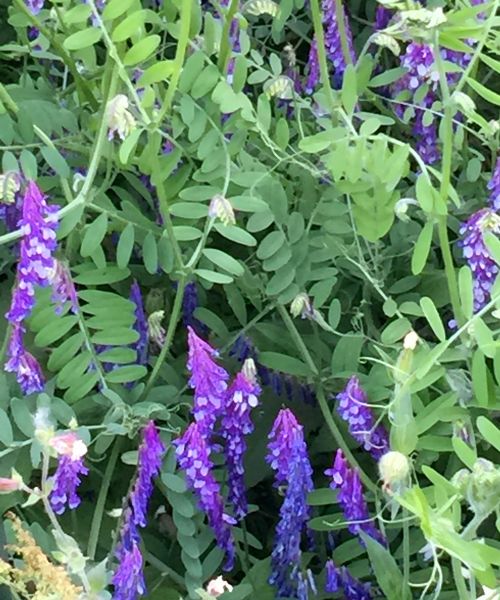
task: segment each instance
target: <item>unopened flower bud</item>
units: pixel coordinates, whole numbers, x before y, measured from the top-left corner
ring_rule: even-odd
[[[108,128],[108,139],[111,140],[115,137],[115,133],[122,141],[126,138],[136,126],[135,120],[132,114],[128,111],[129,103],[128,99],[124,94],[119,94],[108,102],[106,112]]]
[[[399,56],[400,52],[400,48],[399,44],[396,39],[389,35],[385,33],[378,32],[371,37],[372,42],[379,46],[388,48],[395,56]]]
[[[219,194],[214,196],[211,200],[209,207],[208,213],[210,217],[215,218],[219,218],[224,225],[235,224],[235,217],[233,208],[229,200]]]
[[[19,192],[21,183],[21,178],[18,172],[10,171],[0,175],[0,203],[12,204],[14,203],[16,194]]]
[[[403,346],[405,350],[415,350],[416,346],[419,341],[419,337],[416,333],[416,332],[412,330],[406,335],[404,339]]]
[[[397,451],[389,451],[380,458],[378,466],[381,479],[383,480],[383,486],[386,491],[394,492],[399,490],[408,480],[410,472],[410,464],[407,456]]]
[[[257,370],[253,359],[250,358],[245,360],[242,367],[242,371],[244,375],[247,380],[253,383],[256,381]]]
[[[233,590],[233,586],[226,582],[221,575],[215,579],[211,580],[207,585],[206,591],[210,596],[214,597],[218,597],[225,592],[230,592]]]
[[[466,495],[467,490],[470,480],[471,475],[468,469],[463,468],[456,472],[452,478],[451,483],[459,492],[462,496]]]
[[[87,452],[87,445],[80,439],[76,433],[72,432],[65,433],[55,436],[49,441],[49,445],[56,451],[58,455],[67,456],[72,460],[80,460]]]
[[[163,319],[165,314],[163,310],[159,310],[152,313],[148,318],[148,335],[150,340],[154,342],[161,347],[165,342],[165,338],[166,332],[162,324]]]
[[[314,312],[309,298],[306,293],[302,292],[297,295],[292,302],[290,308],[290,312],[294,318],[300,315],[303,319],[312,317]]]
[[[417,199],[406,197],[401,199],[395,204],[394,211],[397,218],[402,221],[407,222],[410,220],[407,214],[408,209],[410,205],[418,205]]]
[[[0,477],[0,494],[5,494],[10,493],[16,491],[20,489],[21,481],[17,480],[13,478],[8,478]]]

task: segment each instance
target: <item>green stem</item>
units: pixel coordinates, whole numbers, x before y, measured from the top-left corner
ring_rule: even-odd
[[[33,15],[23,0],[14,0],[14,4],[24,13],[35,27],[50,41],[56,52],[61,58],[71,73],[75,81],[78,91],[89,103],[94,111],[98,111],[99,103],[94,96],[88,84],[81,76],[72,57],[68,53],[60,42],[52,35],[52,31],[47,28],[35,15]]]
[[[177,573],[167,565],[159,559],[149,552],[145,551],[144,554],[144,558],[154,567],[161,573],[166,575],[174,582],[184,590],[186,589],[184,578]]]
[[[453,108],[444,65],[439,48],[439,33],[436,29],[433,47],[434,58],[438,69],[441,92],[443,97],[444,111],[441,127],[443,139],[442,174],[440,192],[442,203],[447,207],[451,179],[453,144]],[[444,263],[449,294],[455,318],[460,326],[465,322],[461,307],[458,285],[449,241],[446,215],[440,215],[438,221],[438,229],[439,241]]]
[[[464,577],[462,572],[461,563],[459,559],[454,557],[452,560],[452,569],[458,594],[459,600],[468,600],[470,599],[468,591]]]
[[[337,27],[339,33],[341,44],[342,52],[344,59],[346,65],[351,65],[353,64],[348,41],[347,36],[345,10],[344,12],[343,0],[335,0],[335,11]]]
[[[311,0],[311,7],[314,29],[320,71],[321,81],[326,93],[328,103],[330,108],[332,117],[337,107],[334,98],[331,86],[328,68],[324,41],[324,37],[319,0]]]
[[[352,466],[358,469],[361,478],[366,487],[376,495],[378,491],[378,487],[374,484],[369,476],[364,472],[344,440],[340,431],[332,415],[326,399],[320,379],[316,383],[316,392],[319,405],[324,419],[328,427],[339,447],[343,452],[346,458]],[[293,340],[304,360],[315,375],[318,376],[319,372],[308,350],[285,307],[278,304],[277,308],[283,321]]]
[[[15,115],[19,112],[19,108],[8,92],[4,85],[0,82],[0,99],[11,112]]]
[[[239,4],[239,0],[232,0],[228,10],[225,15],[225,19],[222,34],[220,51],[218,61],[218,66],[222,74],[225,74],[229,58],[231,48],[230,29],[235,14],[236,14]]]
[[[402,515],[403,521],[403,570],[404,582],[405,586],[409,586],[410,576],[410,543],[409,518],[408,520],[409,514],[407,509],[403,509]]]
[[[165,339],[165,342],[158,356],[143,393],[141,395],[142,400],[146,399],[159,374],[160,369],[171,346],[175,333],[182,309],[182,304],[186,282],[186,278],[183,274],[178,282],[176,294]]]
[[[177,89],[183,66],[186,52],[189,41],[192,8],[191,4],[192,0],[182,0],[180,11],[180,32],[173,64],[173,74],[170,80],[168,87],[158,118],[157,122],[161,123],[166,114],[170,111],[174,96]]]
[[[102,480],[92,520],[87,549],[87,555],[90,560],[94,560],[96,552],[101,525],[106,501],[111,481],[122,444],[123,441],[121,437],[115,440],[114,446]]]

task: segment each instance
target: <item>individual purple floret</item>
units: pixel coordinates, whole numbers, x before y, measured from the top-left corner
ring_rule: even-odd
[[[65,304],[68,300],[71,305],[71,309],[73,313],[78,313],[78,302],[76,290],[68,267],[60,261],[55,259],[54,262],[54,271],[51,279],[52,291],[53,289],[52,300],[56,305],[55,311],[59,316],[62,312]]]
[[[224,503],[221,493],[219,484],[215,479],[212,473],[214,466],[211,460],[209,447],[205,440],[205,430],[200,427],[200,423],[191,423],[181,438],[174,441],[179,467],[185,471],[187,484],[197,497],[199,508],[206,513],[208,522],[214,533],[217,544],[226,554],[225,570],[231,570],[234,564],[235,552],[234,542],[229,524],[234,520],[224,513]]]
[[[276,419],[269,438],[267,461],[275,472],[275,486],[286,486],[285,498],[280,510],[280,519],[277,526],[271,558],[271,575],[268,582],[276,588],[277,597],[297,597],[300,580],[299,568],[301,556],[301,536],[310,517],[310,508],[307,502],[307,494],[313,490],[312,470],[307,453],[302,427],[289,409],[282,409]]]
[[[345,567],[337,568],[332,559],[326,562],[326,580],[325,591],[328,593],[334,593],[338,592],[340,588],[343,588],[343,598],[346,600],[371,600],[370,584],[365,584],[355,579]]]
[[[29,353],[25,348],[23,342],[24,330],[21,324],[14,323],[8,345],[8,360],[5,365],[5,371],[15,373],[23,394],[27,395],[33,393],[44,391],[45,380],[40,366],[36,358]]]
[[[62,514],[65,510],[67,505],[70,509],[77,508],[82,501],[78,495],[77,490],[81,482],[81,476],[89,474],[88,468],[84,465],[83,458],[87,451],[87,447],[79,437],[73,432],[59,435],[51,439],[49,443],[56,451],[58,455],[58,463],[56,471],[53,477],[52,486],[49,497],[50,504],[56,514]]]
[[[147,513],[149,500],[153,491],[153,479],[159,475],[165,450],[154,421],[150,421],[144,428],[142,434],[142,441],[138,453],[138,463],[136,480],[133,488],[130,494],[129,500],[133,510],[135,524],[141,527],[146,527],[147,521]]]
[[[44,4],[45,0],[25,0],[25,3],[28,8],[33,15],[36,15],[40,13],[44,6]]]
[[[322,19],[324,26],[324,41],[327,58],[333,65],[333,77],[334,87],[339,88],[342,86],[342,78],[347,65],[343,52],[337,20],[335,4],[335,0],[322,0]],[[317,48],[317,40],[314,39],[310,49],[308,64],[309,64],[309,74],[306,86],[306,93],[312,93],[319,83],[319,68]],[[344,23],[351,60],[354,64],[356,61],[356,56],[354,50],[352,35],[348,18],[343,6],[344,18]]]
[[[147,364],[148,354],[148,323],[145,313],[142,295],[140,287],[136,280],[134,280],[130,289],[130,300],[134,303],[135,307],[134,313],[136,319],[134,324],[134,328],[139,334],[139,339],[131,346],[137,353],[136,363],[142,365]]]
[[[386,544],[384,538],[375,526],[374,526],[370,517],[367,504],[363,494],[362,484],[357,469],[351,468],[345,458],[341,449],[338,448],[332,469],[325,470],[326,475],[332,478],[330,486],[333,489],[339,489],[339,491],[337,499],[343,510],[345,519],[349,523],[348,528],[351,533],[357,535],[361,530],[382,544]]]
[[[248,511],[245,489],[244,474],[244,464],[243,460],[246,449],[245,436],[251,433],[254,427],[251,418],[251,412],[258,404],[258,400],[261,390],[255,379],[255,367],[251,359],[246,361],[241,372],[237,374],[227,392],[227,398],[225,410],[221,424],[221,434],[225,441],[224,447],[228,476],[228,499],[234,508],[234,515],[237,520],[243,519]]]
[[[35,182],[31,181],[27,184],[23,200],[22,215],[18,225],[23,229],[23,236],[20,243],[20,256],[17,268],[17,278],[12,297],[11,306],[5,317],[13,323],[19,323],[29,316],[35,303],[35,286],[49,286],[54,270],[54,261],[52,254],[57,245],[56,236],[57,222],[53,215],[58,209],[56,205],[49,206]]]
[[[500,157],[498,157],[496,163],[492,176],[490,180],[487,185],[488,190],[490,191],[489,200],[492,208],[496,211],[500,211]]]
[[[106,0],[94,0],[94,3],[98,13],[101,13],[104,9],[106,5]],[[92,13],[91,18],[92,25],[95,27],[99,26],[99,18],[97,14]],[[89,4],[88,0],[83,0],[84,4]]]
[[[188,361],[187,366],[191,373],[189,384],[194,390],[194,399],[193,414],[196,421],[203,422],[206,428],[211,429],[218,417],[222,414],[229,375],[221,366],[217,365],[213,358],[218,356],[218,352],[196,334],[193,328],[188,326]]]
[[[499,270],[498,266],[492,257],[484,241],[483,234],[489,232],[500,235],[500,217],[488,207],[475,212],[460,229],[462,239],[460,243],[464,257],[467,261],[472,271],[473,278],[474,310],[476,312],[485,306],[490,301],[491,290]]]
[[[363,390],[357,377],[351,377],[343,391],[337,395],[337,410],[343,420],[348,423],[349,431],[353,438],[363,445],[364,449],[371,453],[374,459],[378,461],[382,455],[386,453],[389,449],[388,435],[383,425],[375,426],[375,420],[371,408],[367,405],[368,401],[366,394]]]

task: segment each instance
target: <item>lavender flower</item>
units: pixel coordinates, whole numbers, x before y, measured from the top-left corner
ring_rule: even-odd
[[[474,310],[476,312],[485,306],[490,299],[491,290],[499,270],[484,241],[483,234],[489,232],[500,235],[500,217],[490,209],[484,208],[474,213],[460,229],[462,237],[460,244],[463,250],[463,256],[467,260],[472,271],[473,278]]]
[[[343,53],[339,28],[338,27],[335,4],[335,0],[322,0],[322,6],[323,24],[325,25],[324,40],[326,55],[332,64],[334,69],[333,76],[335,87],[340,88],[342,84],[342,80],[344,72],[347,66],[346,60]],[[305,90],[310,93],[314,90],[319,81],[319,71],[317,51],[317,41],[314,40],[310,50],[309,59],[309,75]],[[354,64],[356,61],[356,56],[354,51],[352,35],[347,15],[343,7],[344,19],[344,23],[351,60]]]
[[[389,445],[387,433],[383,425],[375,426],[375,422],[373,414],[371,410],[367,405],[368,399],[357,377],[353,375],[348,382],[344,391],[337,395],[338,402],[337,409],[342,419],[348,423],[350,433],[357,441],[363,445],[364,449],[371,453],[374,459],[377,460],[388,451]]]
[[[229,525],[232,520],[224,512],[224,504],[219,485],[213,476],[212,471],[214,466],[210,458],[210,450],[204,438],[205,432],[200,423],[192,423],[187,429],[183,436],[174,442],[177,457],[180,468],[185,471],[188,485],[197,496],[199,508],[206,513],[209,525],[213,529],[216,541],[220,548],[226,552],[226,560],[225,569],[230,570],[234,563],[235,552],[234,543]]]
[[[346,600],[371,600],[370,585],[361,582],[355,579],[345,567],[337,568],[332,559],[326,562],[326,570],[327,574],[325,590],[328,593],[336,593],[342,586],[344,594],[343,597]]]
[[[196,334],[192,327],[188,327],[188,345],[189,349],[187,366],[191,373],[189,384],[194,390],[194,401],[193,414],[196,421],[203,422],[207,428],[212,428],[218,416],[222,413],[229,375],[222,367],[216,364],[212,357],[218,356],[218,352]]]
[[[137,477],[129,499],[133,510],[134,518],[134,523],[142,527],[146,527],[146,518],[149,502],[153,489],[153,479],[159,474],[161,467],[163,454],[165,453],[165,448],[155,425],[154,421],[150,421],[144,428],[142,434],[142,441],[139,447]]]
[[[26,5],[33,15],[36,15],[40,13],[44,6],[44,4],[45,0],[25,0]]]
[[[245,436],[253,431],[253,424],[250,417],[251,409],[258,405],[258,397],[262,391],[255,381],[255,367],[251,359],[246,361],[242,371],[237,374],[227,393],[226,407],[222,420],[222,436],[225,440],[225,451],[228,474],[229,501],[233,506],[236,519],[241,520],[246,516],[248,509],[245,493],[243,456],[246,450]]]
[[[302,427],[289,409],[282,409],[276,419],[269,438],[267,461],[275,472],[275,486],[287,486],[285,498],[280,510],[280,520],[277,526],[274,545],[271,556],[271,575],[268,583],[275,586],[278,597],[298,597],[300,579],[297,567],[300,565],[301,553],[300,545],[302,533],[310,516],[310,509],[307,503],[307,494],[313,489],[312,470],[307,453]]]
[[[137,364],[143,365],[147,364],[148,352],[148,324],[144,309],[143,300],[140,287],[136,280],[134,280],[130,289],[130,299],[135,305],[135,309],[134,313],[136,318],[134,325],[134,329],[139,333],[139,339],[131,346],[137,351]]]
[[[196,282],[189,282],[185,287],[182,308],[183,323],[186,327],[190,326],[200,335],[206,335],[208,332],[208,328],[193,315],[198,305],[198,296]]]
[[[112,581],[114,588],[113,600],[135,600],[141,595],[146,594],[146,589],[143,572],[143,559],[138,544],[138,540],[132,540],[129,547],[122,546],[120,552],[120,558],[118,567],[113,576]]]
[[[91,18],[91,22],[94,27],[100,26],[99,25],[99,13],[103,11],[105,7],[106,3],[106,0],[94,0],[95,7],[97,10],[97,14],[93,12],[92,13]],[[88,0],[83,0],[85,4],[89,4]]]
[[[24,234],[20,244],[20,257],[17,268],[17,279],[9,311],[6,315],[7,319],[13,323],[19,323],[29,316],[35,303],[35,286],[47,286],[50,282],[54,267],[54,261],[52,254],[56,247],[56,233],[57,223],[53,215],[58,209],[56,205],[49,206],[35,182],[29,181],[26,187],[22,209],[22,217],[19,222]]]
[[[81,482],[80,475],[87,475],[89,471],[83,462],[83,456],[87,453],[87,448],[83,441],[73,432],[60,435],[53,438],[49,442],[58,454],[58,463],[56,471],[53,477],[53,486],[49,496],[49,500],[53,509],[56,514],[61,514],[65,511],[66,505],[71,509],[77,508],[82,503],[77,493],[77,489]]]
[[[339,489],[338,500],[343,510],[346,520],[349,524],[348,528],[351,533],[355,535],[362,531],[384,545],[385,541],[381,534],[371,522],[367,504],[363,494],[362,484],[357,470],[350,467],[343,454],[342,450],[338,449],[336,455],[332,468],[325,471],[326,475],[331,477],[332,481],[330,485],[332,489]]]
[[[68,267],[58,260],[54,259],[54,270],[51,279],[51,283],[53,291],[52,298],[56,305],[55,311],[57,315],[61,314],[65,304],[68,300],[71,304],[71,309],[73,313],[78,313],[78,302],[76,290]]]
[[[500,157],[498,157],[496,163],[492,176],[490,180],[487,185],[488,190],[490,191],[490,195],[489,200],[492,207],[494,211],[500,211]]]
[[[7,372],[14,372],[23,394],[27,395],[33,393],[44,391],[45,380],[40,366],[36,358],[29,353],[24,347],[23,338],[24,330],[20,323],[15,323],[12,330],[8,348],[8,360],[4,367]]]

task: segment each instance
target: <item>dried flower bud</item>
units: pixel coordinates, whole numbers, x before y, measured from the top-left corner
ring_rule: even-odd
[[[416,332],[412,330],[405,336],[403,344],[405,350],[415,350],[416,346],[419,341],[419,337],[416,333]]]
[[[209,207],[208,213],[210,217],[215,218],[219,218],[224,225],[235,224],[235,217],[233,208],[229,200],[223,196],[218,194],[214,196],[211,200]]]
[[[251,358],[249,358],[244,361],[242,368],[242,371],[247,380],[253,383],[257,382],[256,381],[257,369],[254,360]]]
[[[135,120],[132,114],[128,111],[129,103],[128,99],[124,94],[119,94],[108,102],[106,111],[108,126],[108,139],[111,140],[115,137],[116,133],[120,139],[124,140],[136,126]]]
[[[19,192],[20,188],[21,180],[19,173],[12,171],[10,171],[0,175],[0,203],[11,204],[15,203],[15,195]]]
[[[162,324],[164,318],[165,310],[158,310],[149,315],[148,320],[148,335],[150,340],[154,342],[161,347],[165,342],[165,338],[166,332]]]
[[[410,464],[408,458],[400,452],[394,451],[389,451],[380,458],[378,466],[380,475],[383,481],[383,489],[389,492],[398,492],[405,484],[409,478],[410,470]]]
[[[233,590],[233,586],[228,583],[228,582],[224,580],[222,576],[220,576],[208,582],[206,589],[208,594],[213,597],[218,597],[225,592],[230,592]]]

